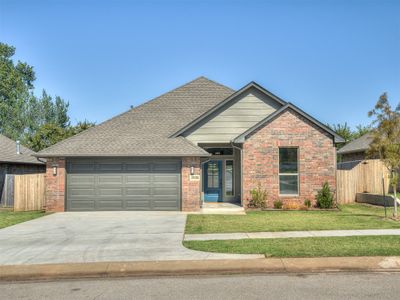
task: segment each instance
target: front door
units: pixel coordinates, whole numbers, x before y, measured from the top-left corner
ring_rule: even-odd
[[[204,166],[204,200],[207,202],[222,202],[222,160],[213,160],[208,162]]]

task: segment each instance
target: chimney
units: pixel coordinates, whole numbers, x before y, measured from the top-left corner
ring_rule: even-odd
[[[16,152],[18,155],[21,154],[20,151],[20,142],[18,139],[16,142]]]

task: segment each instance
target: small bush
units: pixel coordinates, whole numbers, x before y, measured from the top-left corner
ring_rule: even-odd
[[[319,191],[318,192],[316,197],[317,201],[317,206],[320,208],[326,209],[333,208],[334,200],[333,193],[332,193],[330,188],[328,182],[325,182],[323,185],[322,189]]]
[[[312,208],[311,207],[312,204],[310,199],[305,199],[304,202],[304,206],[308,208]]]
[[[266,205],[267,197],[267,193],[265,189],[262,189],[261,184],[262,183],[258,183],[258,186],[250,191],[252,197],[249,204],[250,207],[259,208],[264,208]]]
[[[275,200],[273,203],[275,209],[282,209],[283,204],[281,200]]]
[[[293,210],[297,210],[301,207],[300,206],[297,202],[293,201],[290,201],[288,202],[283,205],[283,209]]]

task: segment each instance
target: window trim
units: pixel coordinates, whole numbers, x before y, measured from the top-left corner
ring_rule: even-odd
[[[279,197],[296,197],[300,196],[300,163],[299,165],[300,159],[300,150],[298,146],[281,146],[283,147],[278,147],[278,179]],[[280,149],[297,149],[297,173],[280,173]],[[297,176],[297,193],[293,194],[281,194],[280,183],[280,176]]]
[[[232,157],[232,159],[224,159],[223,170],[223,180],[224,200],[225,198],[226,197],[235,197],[235,161]],[[227,195],[226,186],[226,169],[227,161],[232,161],[232,195]]]

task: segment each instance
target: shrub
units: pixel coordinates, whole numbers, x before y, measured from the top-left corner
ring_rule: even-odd
[[[323,185],[322,189],[319,191],[318,192],[316,197],[317,201],[317,206],[320,208],[326,209],[328,208],[332,208],[334,203],[333,198],[334,200],[333,194],[329,186],[328,182],[325,182]]]
[[[283,204],[281,200],[275,200],[273,203],[275,209],[282,209]]]
[[[311,201],[310,199],[305,199],[304,202],[304,206],[308,208],[311,208],[311,204],[312,206]]]
[[[293,210],[297,210],[301,207],[300,206],[297,202],[293,201],[290,201],[288,202],[283,205],[283,209]]]
[[[250,192],[252,197],[249,205],[250,207],[259,208],[263,208],[266,206],[267,194],[266,190],[261,188],[261,183],[258,183],[257,188],[252,189]]]

